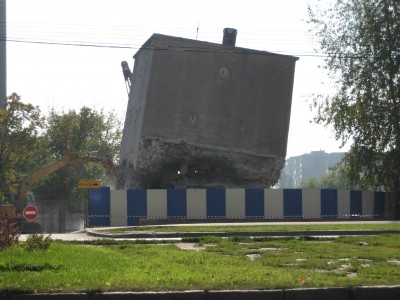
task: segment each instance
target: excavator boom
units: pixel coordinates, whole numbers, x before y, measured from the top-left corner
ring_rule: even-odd
[[[97,151],[81,154],[67,154],[60,158],[43,165],[36,168],[29,174],[22,179],[20,185],[18,196],[20,202],[25,202],[27,198],[27,193],[31,185],[46,176],[66,166],[71,165],[75,165],[84,164],[90,162],[102,162],[105,167],[113,173],[115,172],[116,168],[111,159]]]

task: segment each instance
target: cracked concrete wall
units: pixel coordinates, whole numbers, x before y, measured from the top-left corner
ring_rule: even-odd
[[[146,137],[141,140],[139,148],[140,158],[136,161],[135,168],[135,182],[133,187],[165,188],[170,187],[184,188],[193,187],[201,188],[212,187],[259,187],[270,186],[274,184],[279,176],[284,163],[284,159],[263,155],[255,155],[249,152],[189,143],[183,141],[179,142],[151,137]]]
[[[130,164],[133,164],[137,156],[137,151],[141,137],[141,133],[145,109],[151,69],[151,65],[153,54],[150,50],[142,53],[141,58],[136,60],[133,72],[132,81],[132,85],[129,97],[128,105],[124,124],[123,135],[120,151],[120,161],[122,165],[126,166]]]
[[[295,64],[297,58],[270,53],[166,36],[156,34],[152,36],[135,56],[135,63],[133,89],[130,95],[121,149],[121,161],[134,166],[135,186],[144,186],[137,180],[145,178],[146,174],[153,178],[157,172],[165,173],[167,168],[173,167],[172,172],[176,178],[177,171],[185,173],[185,169],[198,166],[198,161],[210,161],[236,173],[237,177],[244,177],[231,185],[238,186],[245,184],[245,175],[251,178],[246,185],[262,186],[274,184],[277,180],[286,155]],[[211,180],[210,185],[226,185],[228,181],[221,177],[219,181]],[[223,169],[212,166],[209,171],[224,173]],[[144,140],[149,138],[156,142],[150,148]],[[252,172],[245,172],[247,162],[251,166]],[[190,145],[182,148],[182,143]],[[140,108],[140,117],[136,116]],[[207,152],[207,148],[214,149]]]

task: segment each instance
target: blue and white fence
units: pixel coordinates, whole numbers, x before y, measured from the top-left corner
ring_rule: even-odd
[[[172,218],[185,220],[208,219],[267,219],[271,220],[288,219],[347,219],[355,217],[389,219],[394,218],[394,200],[390,193],[327,189],[316,190],[286,189],[156,189],[111,190],[107,187],[91,190],[89,204],[89,227],[120,226],[127,226],[138,225],[141,219],[153,219],[163,220]]]

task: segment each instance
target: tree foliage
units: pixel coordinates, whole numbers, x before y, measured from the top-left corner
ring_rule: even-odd
[[[400,175],[400,0],[336,0],[329,8],[317,7],[309,7],[309,22],[312,26],[312,32],[320,46],[319,51],[325,54],[325,66],[334,81],[335,92],[328,96],[320,95],[314,98],[314,106],[317,110],[315,122],[334,127],[335,137],[344,143],[352,142],[351,148],[341,166],[341,171],[350,185],[358,185],[361,189],[373,188],[383,185],[388,190],[400,193],[399,179]]]
[[[99,151],[108,157],[115,161],[118,153],[121,139],[121,125],[115,114],[96,110],[86,107],[82,107],[79,111],[71,110],[66,113],[62,112],[51,111],[46,123],[45,132],[40,142],[40,151],[36,154],[37,162],[43,164],[52,159],[58,159],[64,155],[70,153],[87,153],[93,151]],[[79,180],[100,180],[113,182],[113,179],[101,163],[92,162],[80,165],[67,166],[49,175],[35,185],[33,189],[36,195],[45,200],[63,199],[64,200],[79,200],[87,197],[86,191],[77,189]]]
[[[14,93],[7,97],[3,108],[0,108],[0,201],[3,196],[8,194],[17,187],[20,178],[27,170],[29,164],[28,162],[32,157],[35,152],[37,145],[37,140],[40,128],[42,128],[44,120],[41,116],[39,108],[31,104],[22,102],[20,96]]]
[[[17,190],[21,179],[35,168],[51,161],[58,159],[67,154],[87,153],[93,151],[99,151],[114,161],[119,151],[121,136],[121,124],[114,113],[106,113],[85,107],[81,108],[78,112],[74,110],[60,113],[52,110],[47,118],[42,117],[39,108],[21,101],[21,97],[15,93],[6,98],[4,107],[0,109],[0,201],[6,196]],[[69,206],[82,206],[79,200],[87,197],[86,191],[77,189],[78,180],[99,180],[113,182],[114,180],[102,164],[93,162],[82,165],[67,166],[47,176],[30,187],[41,199],[57,199],[68,200],[73,199],[78,201],[70,201]]]
[[[338,172],[332,171],[331,172],[322,176],[318,178],[313,176],[305,180],[300,183],[300,188],[305,189],[349,189],[352,187],[349,187]]]

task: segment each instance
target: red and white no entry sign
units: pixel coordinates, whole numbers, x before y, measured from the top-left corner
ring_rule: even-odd
[[[35,206],[29,205],[24,208],[23,213],[24,218],[28,220],[35,220],[38,215],[38,210]]]

